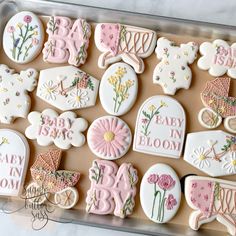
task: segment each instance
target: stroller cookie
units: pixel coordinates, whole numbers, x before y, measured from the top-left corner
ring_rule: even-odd
[[[151,220],[156,223],[165,223],[169,221],[174,217],[178,210],[180,205],[181,197],[181,188],[179,179],[177,175],[173,169],[169,166],[165,164],[156,164],[151,166],[144,175],[141,182],[140,191],[140,200],[142,208],[147,217]]]
[[[217,220],[226,227],[230,235],[236,235],[236,225],[235,221],[236,209],[235,205],[236,199],[236,185],[235,181],[229,181],[220,179],[216,179],[207,177],[195,176],[190,176],[185,179],[185,196],[187,203],[194,211],[190,214],[189,219],[189,225],[193,230],[197,230],[204,224]]]
[[[132,137],[131,131],[128,125],[124,121],[117,117],[111,116],[104,116],[95,120],[90,126],[88,130],[87,137],[88,145],[91,151],[97,156],[103,159],[112,160],[118,159],[125,155],[128,151],[131,145]]]
[[[5,27],[3,37],[3,47],[6,54],[11,60],[19,64],[23,64],[31,62],[34,58],[38,56],[41,51],[43,45],[44,39],[44,31],[43,26],[40,20],[36,15],[31,12],[26,11],[22,11],[13,16],[8,22]]]
[[[95,43],[97,47],[102,53],[98,60],[98,66],[104,70],[108,65],[121,60],[131,65],[134,69],[136,73],[142,73],[144,70],[144,63],[142,59],[147,57],[151,55],[155,47],[155,43],[157,38],[156,32],[148,29],[131,26],[119,24],[109,23],[101,23],[96,25],[95,32]]]
[[[78,19],[73,23],[70,18],[66,17],[58,16],[51,16],[49,21],[47,24],[47,29],[46,31],[48,35],[48,41],[45,43],[43,51],[43,57],[44,61],[52,63],[64,63],[68,62],[70,64],[75,66],[79,66],[85,63],[87,56],[87,49],[89,45],[89,40],[91,33],[91,28],[89,24],[83,19]]]
[[[78,190],[74,186],[78,183],[80,176],[79,172],[64,170],[58,170],[61,159],[61,150],[53,149],[38,155],[35,162],[31,167],[30,170],[33,182],[28,185],[26,189],[25,197],[33,203],[38,205],[42,204],[50,198],[50,194],[54,194],[54,200],[53,204],[58,206],[63,209],[69,209],[74,207],[78,203],[79,197]]]
[[[113,214],[121,218],[124,218],[131,214],[135,205],[136,185],[138,180],[137,171],[130,163],[123,163],[119,168],[114,162],[105,160],[94,160],[92,166],[89,171],[89,176],[91,183],[90,188],[87,193],[86,204],[87,202],[86,211],[90,213],[101,215]]]
[[[211,43],[212,42],[205,42],[201,44],[199,50],[202,56],[203,57],[200,57],[197,64],[200,69],[209,71],[209,74],[215,77],[222,76],[226,73],[227,73],[227,75],[235,79],[236,79],[236,43],[232,44],[231,46],[225,41],[220,39],[216,39],[216,40]]]
[[[198,115],[198,119],[201,125],[206,128],[211,129],[218,127],[221,123],[223,118],[225,118],[224,123],[225,128],[230,132],[236,133],[236,97],[229,97],[230,82],[230,78],[226,77],[221,77],[207,82],[206,86],[201,94],[201,99],[205,107],[205,108],[201,109]]]
[[[78,109],[89,107],[95,105],[98,92],[99,82],[98,80],[81,70],[73,66],[65,66],[59,67],[46,69],[40,71],[39,80],[37,90],[37,96],[46,102],[63,111],[73,110]]]
[[[193,133],[190,133],[187,135],[185,147],[184,160],[198,169],[209,175],[214,177],[230,175],[236,174],[236,137],[231,135],[228,133],[219,130],[217,131],[205,131]]]
[[[140,108],[137,116],[133,146],[133,150],[139,152],[159,156],[174,158],[179,158],[182,152],[183,144],[185,136],[185,132],[186,122],[185,113],[180,103],[174,99],[170,97],[161,95],[157,95],[149,98],[144,102]]]
[[[28,143],[25,137],[20,133],[16,131],[9,129],[0,129],[0,195],[7,196],[20,196],[22,192],[28,164],[29,158],[29,153],[30,151]]]
[[[157,46],[155,50],[158,59],[161,60],[157,65],[154,70],[153,77],[153,83],[161,85],[165,94],[174,95],[178,89],[182,88],[187,89],[190,87],[192,77],[192,73],[190,68],[188,65],[193,63],[197,56],[198,46],[196,43],[192,42],[178,46],[173,42],[163,37],[157,40]]]
[[[33,91],[37,84],[37,78],[38,74],[36,70],[32,69],[22,70],[19,74],[14,72],[14,70],[3,64],[0,64],[0,110],[1,110],[0,115],[0,120],[2,123],[9,124],[13,122],[16,117],[26,118],[30,109],[31,104],[31,100],[28,94],[28,91],[31,92]]]
[[[138,88],[138,82],[136,74],[132,68],[128,65],[124,63],[116,63],[109,67],[104,74],[101,81],[99,92],[100,100],[102,105],[106,112],[112,115],[118,116],[122,115],[126,113],[131,109],[135,102],[137,96]]]
[[[28,119],[31,125],[27,127],[25,131],[26,136],[30,139],[36,139],[38,144],[42,146],[48,146],[54,143],[58,147],[62,149],[68,149],[72,146],[77,147],[81,147],[85,142],[85,136],[81,133],[87,129],[88,124],[86,120],[82,118],[77,118],[76,113],[72,112],[65,112],[59,115],[58,113],[51,109],[46,109],[41,113],[36,111],[32,112],[28,115]]]

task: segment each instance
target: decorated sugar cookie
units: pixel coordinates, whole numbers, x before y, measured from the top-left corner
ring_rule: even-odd
[[[38,74],[36,70],[32,69],[22,70],[19,74],[14,72],[14,70],[3,64],[0,64],[0,111],[1,109],[0,116],[0,120],[2,123],[9,124],[13,122],[16,117],[26,118],[30,109],[31,104],[31,100],[28,94],[28,90],[29,92],[33,91],[37,84],[37,78]]]
[[[108,65],[121,60],[131,65],[134,69],[136,73],[142,73],[144,70],[144,63],[142,59],[147,57],[151,55],[155,47],[155,43],[157,38],[156,32],[148,29],[131,26],[119,24],[109,23],[101,23],[97,25],[95,31],[95,42],[97,47],[102,53],[98,60],[98,67],[105,69]]]
[[[219,130],[217,131],[205,131],[193,133],[189,133],[187,136],[185,148],[184,159],[186,161],[198,169],[213,177],[221,176],[230,175],[236,174],[236,137],[231,135],[228,133]]]
[[[188,65],[193,63],[197,56],[198,46],[196,43],[192,42],[178,46],[173,42],[163,37],[158,39],[157,44],[155,51],[158,59],[161,60],[157,65],[154,70],[153,77],[153,83],[161,85],[165,94],[174,95],[178,89],[182,88],[187,89],[190,87],[192,77],[192,73],[190,68]]]
[[[148,218],[156,223],[165,223],[169,221],[174,217],[178,210],[180,205],[181,197],[181,188],[179,179],[177,175],[173,169],[169,166],[165,164],[155,164],[149,168],[143,177],[140,188],[140,199],[142,208],[144,212]]]
[[[58,16],[52,16],[47,24],[47,29],[46,31],[48,35],[48,41],[45,43],[43,51],[43,57],[44,61],[52,63],[64,63],[68,62],[70,64],[75,66],[79,66],[85,63],[87,56],[87,49],[89,44],[89,40],[91,33],[91,28],[89,24],[83,19],[77,19],[76,21],[72,22],[70,18],[66,17]]]
[[[31,12],[26,11],[22,11],[13,16],[8,22],[5,27],[3,37],[3,47],[6,54],[11,60],[17,63],[23,64],[31,62],[41,51],[43,45],[44,39],[44,31],[43,26],[40,20],[36,15]]]
[[[51,109],[46,109],[41,113],[36,111],[32,112],[28,115],[28,119],[31,125],[27,127],[25,132],[26,136],[30,139],[36,139],[38,144],[42,146],[48,146],[54,143],[58,147],[62,149],[68,149],[72,146],[77,147],[81,147],[85,142],[85,138],[82,132],[86,130],[88,125],[87,121],[82,118],[77,118],[77,115],[73,112],[65,112],[59,115],[58,113]]]
[[[225,118],[224,123],[225,128],[230,132],[236,133],[236,97],[229,97],[230,82],[230,78],[226,77],[220,77],[206,83],[206,86],[201,94],[201,99],[205,107],[205,108],[201,109],[198,115],[198,119],[201,125],[206,128],[211,129],[218,127],[221,123],[223,118]]]
[[[138,180],[137,171],[130,163],[123,163],[119,168],[114,162],[105,160],[94,160],[92,166],[89,171],[89,176],[91,183],[90,188],[87,193],[86,204],[87,202],[86,211],[90,213],[101,215],[113,214],[118,217],[123,218],[131,214],[135,205],[136,185]]]
[[[174,99],[170,97],[166,96],[158,95],[149,98],[144,102],[140,108],[137,116],[134,139],[133,148],[134,151],[140,152],[153,155],[160,156],[175,158],[179,158],[182,151],[185,134],[185,130],[186,122],[185,113],[181,105]]]
[[[63,111],[74,110],[89,107],[95,105],[98,92],[99,81],[93,77],[79,69],[73,66],[66,66],[62,67],[59,67],[42,70],[40,72],[39,81],[37,89],[37,96],[46,102],[50,104]]]
[[[103,159],[114,160],[120,158],[126,154],[130,147],[132,139],[132,135],[129,127],[124,121],[117,117],[111,116],[104,116],[95,120],[90,126],[88,130],[87,137],[89,147],[92,152],[97,156]]]
[[[9,196],[19,196],[22,191],[25,178],[28,164],[29,156],[29,146],[27,141],[25,137],[20,133],[16,131],[9,129],[0,129],[0,195]]]
[[[54,200],[53,205],[56,205],[64,209],[69,209],[75,206],[78,201],[79,197],[78,190],[74,186],[78,183],[80,176],[79,172],[64,170],[58,170],[61,159],[61,150],[57,149],[53,149],[38,155],[35,162],[30,169],[33,182],[27,186],[26,191],[26,196],[28,200],[38,205],[42,204],[49,199],[50,194],[54,194]]]
[[[220,76],[224,75],[226,72],[228,76],[229,76],[235,79],[236,77],[236,43],[234,43],[230,46],[226,41],[219,39],[217,39],[212,42],[205,42],[201,44],[199,50],[202,56],[198,61],[198,67],[203,70],[208,70],[210,75],[217,77]]]
[[[222,224],[226,227],[230,235],[236,235],[236,225],[235,221],[236,213],[236,208],[235,204],[236,200],[236,185],[235,181],[230,181],[219,179],[205,177],[195,176],[188,176],[185,181],[185,197],[188,204],[194,211],[190,214],[189,221],[189,226],[194,230],[198,230],[202,225],[216,220]]]
[[[126,113],[131,109],[135,102],[137,96],[138,88],[138,82],[136,74],[130,66],[124,63],[116,63],[109,67],[104,74],[102,78],[99,91],[100,99],[102,105],[106,112],[112,115],[120,116]]]

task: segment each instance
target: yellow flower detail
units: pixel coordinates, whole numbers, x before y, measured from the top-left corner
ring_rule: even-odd
[[[157,110],[155,109],[157,108],[153,105],[151,105],[151,107],[150,105],[148,109],[151,111]]]
[[[125,67],[118,67],[116,72],[115,73],[118,78],[122,78],[124,75],[124,74],[128,73],[127,72]]]
[[[119,81],[118,80],[116,76],[111,76],[108,78],[108,82],[112,85],[117,85],[115,84]]]
[[[219,108],[219,112],[222,113],[226,112],[225,111],[225,107],[223,106]]]
[[[35,31],[33,32],[35,36],[38,35],[38,31]]]
[[[22,23],[18,23],[16,26],[16,27],[21,28],[22,28],[23,24]]]
[[[164,102],[161,100],[160,105],[162,107],[168,107],[168,105]]]
[[[125,82],[125,86],[128,88],[132,87],[134,85],[134,81],[130,80],[128,80]]]
[[[199,155],[199,160],[201,160],[201,161],[207,158],[206,157],[206,156],[202,154]]]
[[[47,187],[50,189],[52,189],[54,185],[53,182],[48,182]]]
[[[125,87],[125,86],[121,84],[122,85],[117,86],[117,92],[120,93],[124,93]]]
[[[9,142],[7,138],[3,137],[2,138],[2,144],[9,144]]]
[[[210,101],[209,99],[209,104],[210,106],[213,102],[214,104],[214,100],[212,99]]]
[[[231,163],[233,166],[236,166],[236,160],[232,160]]]

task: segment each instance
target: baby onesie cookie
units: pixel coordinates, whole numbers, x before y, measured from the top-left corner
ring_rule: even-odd
[[[29,153],[30,151],[28,143],[25,137],[20,133],[14,130],[8,129],[0,129],[0,195],[9,196],[19,196],[22,191],[27,169],[29,157]]]
[[[189,219],[189,226],[194,230],[198,230],[202,225],[216,220],[222,224],[226,227],[230,235],[236,235],[236,224],[235,222],[236,208],[235,204],[236,200],[236,185],[235,181],[230,181],[219,179],[197,176],[190,176],[185,179],[185,196],[187,203],[194,211],[190,214]]]
[[[5,27],[3,37],[3,47],[6,54],[11,60],[19,64],[23,64],[31,62],[34,58],[38,56],[41,51],[43,45],[44,39],[44,29],[42,24],[40,20],[36,15],[31,12],[27,11],[22,11],[13,16],[8,22]]]
[[[206,86],[201,94],[201,99],[205,107],[205,108],[201,109],[198,115],[198,119],[200,124],[205,128],[212,129],[218,127],[221,123],[224,117],[224,126],[229,132],[236,133],[236,97],[229,97],[230,82],[230,78],[226,77],[220,77],[206,83]]]
[[[98,92],[99,82],[98,80],[81,70],[73,66],[62,66],[64,67],[59,67],[42,70],[40,72],[39,80],[37,90],[37,96],[46,102],[63,111],[73,110],[78,109],[94,106],[96,102]]]
[[[37,84],[37,78],[38,74],[36,70],[31,68],[26,70],[22,70],[18,75],[18,73],[14,73],[14,69],[11,69],[7,66],[3,64],[0,64],[0,111],[1,109],[0,116],[0,120],[2,123],[9,124],[13,122],[15,118],[19,117],[26,118],[30,109],[31,104],[31,100],[28,94],[28,91],[31,92],[33,91]]]
[[[87,202],[86,211],[90,213],[101,215],[113,214],[121,218],[124,218],[131,214],[135,205],[136,185],[138,179],[137,170],[129,163],[123,163],[119,168],[114,162],[105,160],[94,160],[92,166],[89,171],[89,176],[91,183],[90,188],[87,193],[86,204]]]
[[[209,175],[214,177],[221,176],[231,175],[236,174],[236,137],[231,135],[228,133],[218,130],[216,131],[205,131],[193,133],[190,133],[187,135],[185,147],[184,160],[198,169]]]
[[[151,220],[156,223],[165,223],[169,221],[174,217],[178,210],[180,205],[181,197],[181,188],[179,179],[177,175],[173,169],[169,166],[165,164],[155,164],[149,168],[143,177],[141,182],[140,191],[140,199],[142,208],[147,217]]]
[[[120,158],[126,154],[130,147],[132,139],[131,131],[128,125],[124,121],[117,117],[111,116],[104,116],[95,120],[90,126],[87,133],[87,137],[88,145],[91,151],[97,156],[103,159],[114,160]]]
[[[82,118],[77,118],[76,113],[68,111],[58,115],[58,113],[51,109],[46,109],[41,113],[36,111],[32,112],[28,115],[28,119],[31,125],[27,127],[25,131],[26,136],[30,139],[36,139],[38,144],[42,146],[48,146],[54,143],[58,147],[62,149],[68,149],[72,146],[77,147],[81,147],[85,142],[85,136],[81,133],[87,129],[88,124],[86,120]]]
[[[128,65],[124,63],[117,63],[110,66],[105,72],[102,78],[99,91],[100,100],[102,105],[106,112],[112,115],[118,116],[122,115],[126,113],[131,109],[135,102],[137,96],[138,88],[138,82],[136,74],[132,68]]]
[[[43,51],[43,57],[44,61],[52,63],[64,63],[68,62],[70,64],[75,66],[79,66],[85,63],[87,56],[87,49],[89,45],[89,40],[91,33],[91,28],[89,24],[83,19],[78,19],[73,22],[70,18],[66,17],[58,16],[52,16],[47,24],[47,29],[46,31],[48,35],[48,41],[45,43]]]
[[[178,46],[173,42],[163,37],[157,40],[157,46],[155,50],[158,59],[161,60],[157,65],[154,70],[153,77],[153,83],[161,85],[165,94],[174,95],[178,89],[182,88],[187,89],[190,87],[192,77],[192,73],[190,68],[188,65],[193,63],[197,56],[198,46],[196,43],[192,42]]]
[[[58,170],[61,159],[62,150],[56,149],[52,149],[44,153],[39,154],[30,169],[31,174],[33,182],[27,186],[26,191],[26,195],[27,199],[35,204],[39,205],[43,203],[49,199],[49,194],[54,194],[54,205],[58,206],[64,209],[69,209],[75,206],[78,201],[79,197],[78,191],[74,186],[78,183],[80,176],[79,172],[64,170]]]
[[[98,66],[104,70],[108,65],[121,60],[131,65],[134,69],[136,73],[142,73],[144,70],[144,63],[142,59],[147,57],[151,55],[155,47],[155,43],[157,38],[156,32],[148,29],[142,28],[126,25],[110,23],[101,23],[96,25],[95,32],[95,43],[97,47],[102,53],[98,60]]]
[[[212,42],[205,42],[201,44],[199,50],[202,57],[200,57],[197,64],[200,69],[204,70],[208,70],[209,74],[216,77],[224,75],[226,72],[228,76],[229,76],[235,79],[236,79],[236,43],[234,43],[230,46],[226,41],[219,39],[217,39]]]
[[[185,136],[185,132],[186,122],[185,113],[180,103],[179,103],[174,99],[170,97],[161,95],[157,95],[149,98],[144,102],[140,108],[137,116],[134,139],[133,146],[133,150],[139,152],[159,156],[175,158],[179,158],[181,154],[184,140]]]

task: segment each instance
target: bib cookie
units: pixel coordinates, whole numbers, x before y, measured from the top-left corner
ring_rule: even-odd
[[[68,149],[72,146],[77,147],[81,147],[85,142],[85,138],[82,132],[86,130],[88,125],[87,121],[82,118],[77,118],[77,115],[73,112],[65,112],[59,115],[58,113],[51,109],[46,109],[41,113],[36,111],[32,112],[28,115],[28,119],[31,125],[27,127],[25,131],[26,136],[30,139],[36,139],[38,144],[42,146],[48,146],[54,143],[58,147],[62,149]]]
[[[157,40],[157,46],[155,50],[158,59],[161,60],[157,65],[154,70],[153,77],[153,83],[161,85],[165,94],[174,95],[178,89],[182,88],[187,89],[190,87],[192,77],[192,73],[190,68],[188,65],[193,63],[197,56],[198,46],[196,43],[192,42],[178,46],[173,42],[163,37]]]
[[[185,130],[186,122],[185,113],[182,107],[176,100],[172,98],[167,96],[158,95],[149,98],[143,103],[139,110],[137,117],[135,129],[134,141],[133,146],[133,150],[139,152],[153,155],[160,156],[175,158],[179,158],[182,151],[185,134]]]
[[[174,217],[178,210],[180,205],[181,197],[181,188],[179,179],[174,170],[169,166],[165,164],[155,164],[149,168],[143,177],[141,182],[140,191],[140,199],[142,208],[144,212],[148,218],[156,223],[165,223],[169,221]]]
[[[138,82],[136,74],[130,66],[124,63],[117,63],[110,66],[105,72],[102,78],[99,91],[100,100],[102,105],[106,112],[112,115],[118,116],[122,115],[126,113],[131,109],[135,102],[137,96],[138,88]]]
[[[32,61],[41,51],[43,45],[44,39],[44,31],[43,26],[40,20],[36,15],[31,12],[27,11],[22,11],[13,16],[8,22],[5,27],[3,37],[3,47],[6,54],[11,60],[17,63],[22,64],[28,63]]]
[[[1,109],[0,116],[0,120],[2,123],[9,124],[13,122],[16,117],[26,118],[30,109],[31,104],[31,100],[28,94],[28,91],[31,92],[33,91],[37,84],[37,78],[38,74],[36,70],[32,69],[22,70],[19,74],[13,72],[15,71],[2,63],[0,66],[0,111]]]
[[[0,129],[0,195],[9,196],[19,196],[22,191],[25,178],[28,164],[29,156],[29,152],[30,152],[28,143],[25,137],[20,133],[16,131],[9,129]]]
[[[99,81],[93,77],[79,69],[73,66],[67,66],[63,67],[59,67],[42,70],[40,72],[39,80],[37,90],[37,96],[46,102],[63,111],[73,110],[78,109],[94,106],[96,102],[98,91]]]

